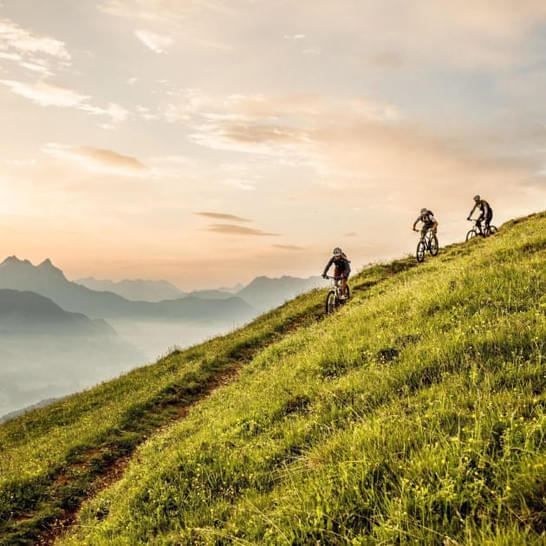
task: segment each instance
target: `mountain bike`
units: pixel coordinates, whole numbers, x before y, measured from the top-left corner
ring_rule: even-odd
[[[421,235],[420,240],[417,246],[416,253],[416,258],[419,263],[423,262],[425,258],[426,251],[429,251],[432,256],[437,256],[439,251],[439,245],[436,233],[431,230],[428,230],[425,235]]]
[[[331,289],[329,290],[326,298],[325,307],[326,314],[331,314],[335,312],[340,306],[344,304],[349,300],[350,296],[350,288],[348,283],[346,289],[346,296],[342,294],[341,279],[331,276],[325,277],[334,281]]]
[[[494,234],[498,232],[497,226],[492,225],[486,226],[485,223],[481,230],[477,225],[477,219],[467,219],[467,220],[475,223],[471,230],[469,230],[466,236],[466,241],[467,241],[477,236],[487,237]]]

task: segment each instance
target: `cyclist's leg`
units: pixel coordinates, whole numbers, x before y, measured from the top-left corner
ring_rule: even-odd
[[[347,296],[347,283],[348,277],[347,275],[343,275],[341,278],[341,293],[344,298],[348,297]]]
[[[482,214],[477,218],[476,223],[476,227],[477,227],[480,234],[483,235],[484,233],[482,230],[482,222],[484,219],[484,215]]]
[[[421,230],[421,238],[423,241],[427,233],[430,228],[430,226],[426,224],[424,224]]]
[[[486,230],[489,231],[490,229],[490,225],[492,220],[493,214],[494,213],[490,210],[487,215],[485,221],[486,226]]]

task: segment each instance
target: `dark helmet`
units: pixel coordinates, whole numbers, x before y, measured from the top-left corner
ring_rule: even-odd
[[[475,195],[473,199],[477,202],[481,200],[481,199],[480,195]]]
[[[343,255],[343,252],[341,248],[337,247],[335,249],[334,247],[333,254],[335,256],[339,256]]]
[[[427,213],[428,211],[428,209],[426,208],[422,208],[420,212],[422,215]]]

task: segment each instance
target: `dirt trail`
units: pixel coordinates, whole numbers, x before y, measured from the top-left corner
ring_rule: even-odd
[[[242,353],[233,358],[220,370],[209,377],[199,388],[198,392],[190,400],[184,395],[179,399],[169,400],[164,404],[159,403],[157,408],[151,408],[141,419],[146,419],[150,412],[157,411],[168,406],[170,410],[169,419],[142,436],[136,444],[124,452],[120,452],[115,444],[87,450],[77,463],[69,463],[56,477],[50,489],[52,495],[60,496],[62,488],[70,484],[70,476],[78,472],[80,468],[87,467],[107,457],[108,462],[102,464],[100,470],[86,490],[86,494],[76,502],[74,506],[64,509],[63,513],[51,521],[45,524],[43,532],[33,540],[33,544],[48,545],[53,544],[58,538],[66,533],[76,524],[81,505],[121,479],[136,449],[151,436],[160,432],[185,417],[191,408],[205,400],[217,389],[234,381],[242,367],[253,359],[256,354],[277,341],[280,335],[285,335],[298,329],[313,320],[320,318],[319,310],[322,306],[312,309],[306,314],[289,321],[273,336],[255,347],[243,349]],[[31,513],[24,518],[33,517]]]

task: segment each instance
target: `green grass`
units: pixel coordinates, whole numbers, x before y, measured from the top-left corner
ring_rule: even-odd
[[[443,544],[543,544],[546,539],[546,365],[546,217],[545,213],[506,224],[497,236],[450,247],[417,268],[410,259],[370,268],[353,279],[354,299],[335,316],[317,322],[324,293],[303,296],[234,333],[168,357],[158,363],[0,426],[0,499],[0,536],[10,543],[30,541],[51,518],[93,493],[93,482],[114,457],[136,450],[122,479],[87,502],[73,531],[60,541],[69,544],[385,544],[406,543]],[[216,375],[244,363],[236,380],[205,397]],[[183,419],[173,420],[180,408],[202,398]]]

